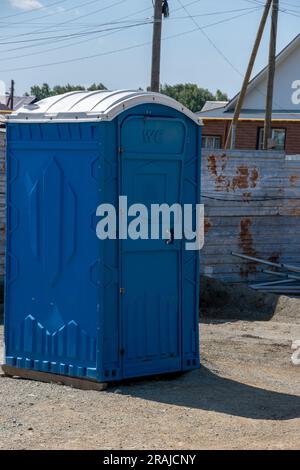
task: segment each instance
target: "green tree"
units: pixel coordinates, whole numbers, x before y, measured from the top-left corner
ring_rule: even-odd
[[[106,90],[106,87],[101,83],[97,84],[93,83],[90,87],[86,88],[80,85],[75,85],[68,84],[63,86],[57,85],[52,88],[46,83],[45,83],[40,86],[36,85],[32,86],[30,92],[31,95],[36,96],[38,102],[39,101],[48,97],[74,91],[89,91]]]
[[[64,86],[60,86],[58,85],[54,86],[52,90],[51,91],[51,95],[49,96],[53,96],[62,94],[74,91],[85,91],[85,87],[78,85],[73,86],[73,85],[68,84]]]
[[[204,105],[206,101],[227,100],[227,95],[218,90],[215,96],[209,89],[200,88],[196,84],[188,83],[185,84],[177,84],[173,86],[165,84],[165,85],[161,87],[161,93],[171,97],[178,101],[192,111],[197,112],[201,110]]]
[[[47,97],[51,96],[51,91],[49,85],[46,83],[45,82],[42,86],[34,85],[35,86],[31,87],[30,94],[36,97],[38,101],[39,101]]]
[[[103,83],[99,83],[99,84],[93,83],[89,88],[88,86],[87,91],[94,91],[103,90],[107,90],[107,89]]]
[[[216,96],[216,100],[219,101],[228,101],[229,99],[227,94],[222,92],[220,89],[218,89],[215,96]]]

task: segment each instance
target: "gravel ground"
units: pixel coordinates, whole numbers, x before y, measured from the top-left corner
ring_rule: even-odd
[[[293,340],[300,339],[300,314],[298,319],[291,319],[263,322],[255,322],[209,319],[200,325],[202,357],[202,369],[176,378],[169,379],[134,381],[111,388],[104,392],[81,391],[61,386],[7,378],[0,378],[0,449],[213,449],[298,449],[300,445],[300,368],[291,364],[291,345]],[[0,324],[0,357],[3,349],[3,326]]]

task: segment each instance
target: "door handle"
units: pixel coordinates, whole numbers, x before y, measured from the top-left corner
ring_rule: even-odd
[[[167,237],[166,241],[166,244],[169,245],[174,245],[174,228],[173,228],[169,230],[167,230],[168,239]]]

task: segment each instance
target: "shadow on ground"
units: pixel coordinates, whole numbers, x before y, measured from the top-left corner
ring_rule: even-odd
[[[204,367],[201,369],[179,377],[175,380],[167,379],[149,384],[150,380],[134,381],[123,383],[122,392],[131,396],[166,404],[215,412],[246,418],[258,420],[289,420],[300,418],[300,396],[295,396],[263,389],[251,386],[221,377]]]

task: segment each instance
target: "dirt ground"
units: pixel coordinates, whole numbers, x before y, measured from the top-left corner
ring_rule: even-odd
[[[220,449],[300,449],[300,366],[296,367],[291,362],[292,342],[300,339],[300,300],[271,297],[267,305],[257,305],[256,321],[244,320],[244,311],[239,311],[242,319],[213,319],[212,311],[207,308],[200,323],[202,364],[201,369],[176,378],[151,379],[131,382],[110,388],[105,392],[81,391],[62,386],[5,378],[0,378],[0,449]],[[2,356],[3,338],[3,326],[0,324],[0,356]],[[220,318],[222,309],[222,300],[214,313]],[[230,300],[226,294],[226,306]],[[259,319],[260,307],[262,314]]]

